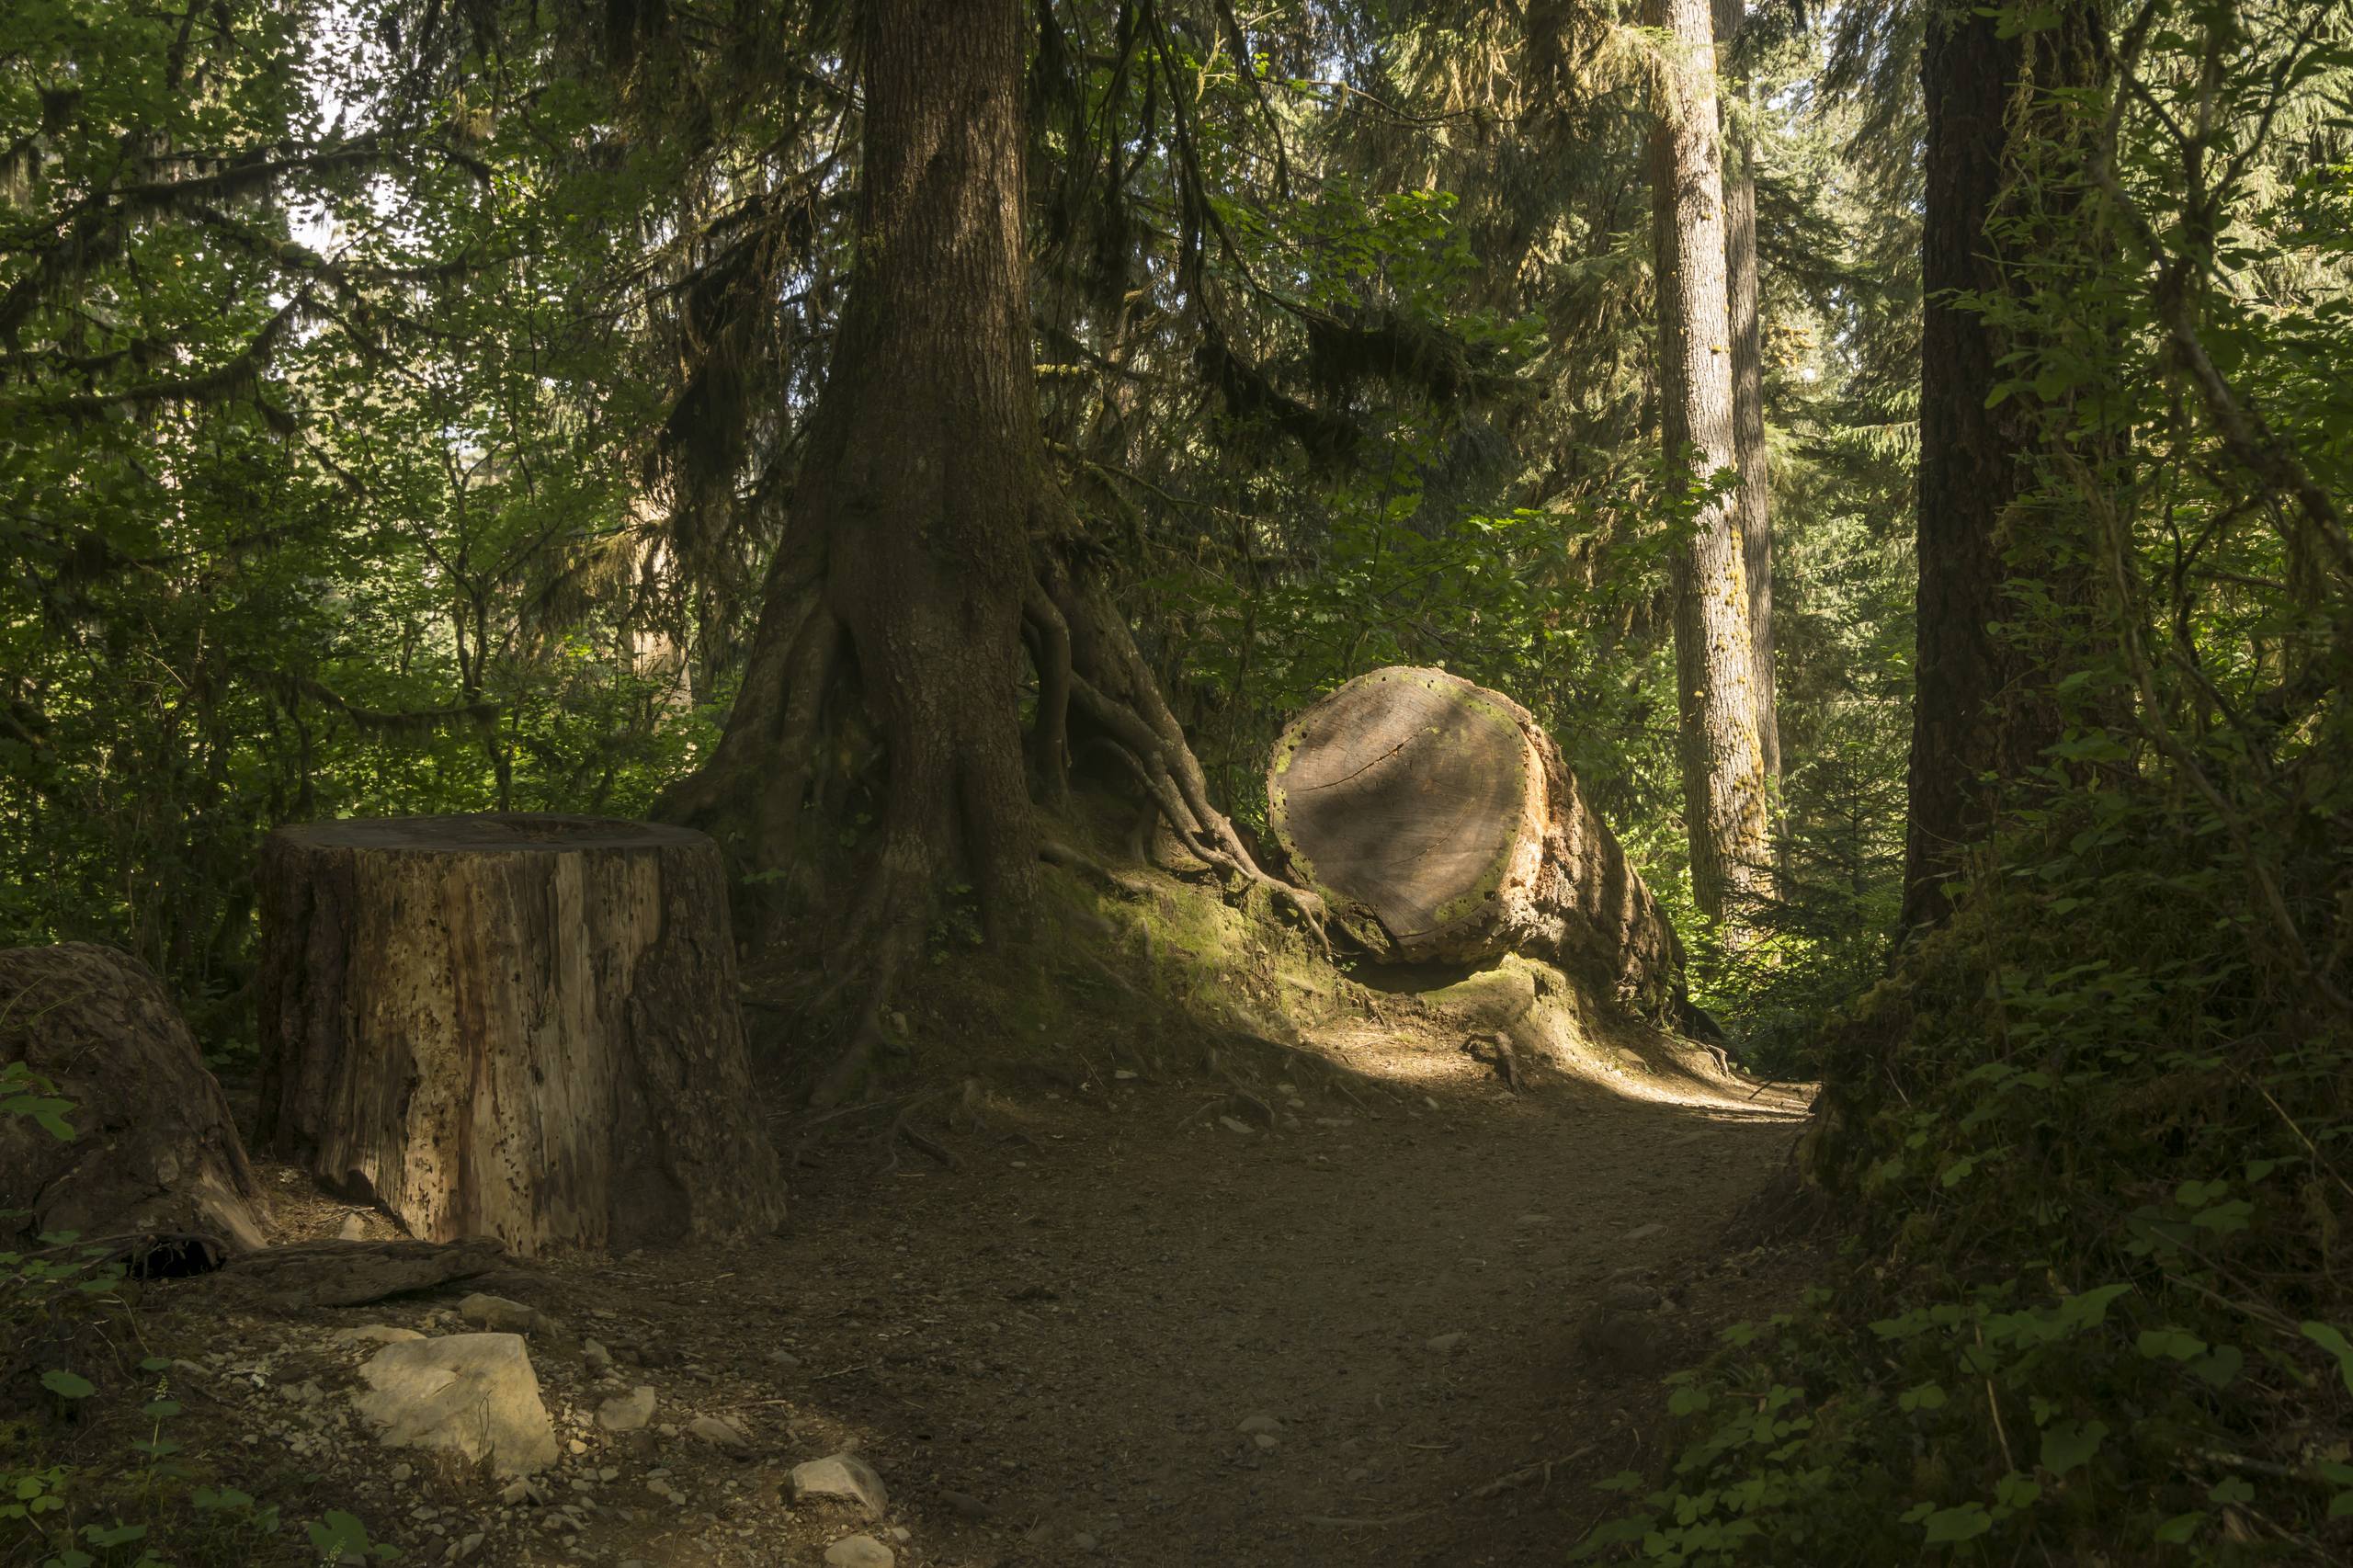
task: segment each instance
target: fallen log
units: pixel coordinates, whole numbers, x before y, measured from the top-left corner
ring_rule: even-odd
[[[1643,1017],[1677,1021],[1686,1009],[1682,953],[1674,931],[1607,826],[1589,806],[1551,738],[1516,701],[1438,669],[1397,666],[1359,676],[1300,712],[1284,731],[1274,751],[1267,780],[1269,820],[1295,877],[1324,897],[1335,921],[1379,961],[1474,964],[1514,951],[1554,964]]]
[[[771,1233],[785,1215],[784,1175],[751,1092],[719,850],[702,834],[624,821],[546,815],[485,815],[335,822],[278,829],[266,843],[257,884],[262,918],[260,1139],[347,1199],[376,1204],[427,1241],[491,1237],[520,1256]]]

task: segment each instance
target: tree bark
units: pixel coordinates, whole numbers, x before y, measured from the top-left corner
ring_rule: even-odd
[[[1651,140],[1664,438],[1672,465],[1694,460],[1701,476],[1739,466],[1733,418],[1727,269],[1728,238],[1723,199],[1710,0],[1650,0],[1647,20],[1669,34],[1661,60],[1659,117]],[[1695,903],[1735,935],[1768,884],[1766,775],[1758,734],[1747,576],[1735,507],[1718,498],[1701,506],[1690,537],[1673,560],[1680,755]]]
[[[1725,73],[1726,83],[1745,103],[1722,114],[1726,153],[1723,177],[1727,254],[1726,260],[1735,459],[1740,480],[1735,500],[1747,592],[1753,665],[1751,678],[1761,760],[1768,780],[1778,787],[1781,775],[1773,628],[1773,582],[1768,460],[1762,376],[1761,325],[1756,234],[1754,104],[1750,68],[1734,56]],[[1729,56],[1747,20],[1745,0],[1712,0],[1720,62]]]
[[[771,568],[745,680],[714,755],[661,804],[658,815],[710,830],[745,868],[777,874],[792,912],[832,906],[824,846],[799,831],[825,804],[818,771],[856,713],[870,715],[887,773],[878,839],[858,853],[840,931],[838,977],[865,983],[851,1054],[819,1087],[821,1099],[844,1090],[942,887],[968,871],[992,938],[1017,938],[1031,923],[1039,847],[1028,773],[1053,798],[1079,745],[1094,744],[1117,758],[1195,853],[1239,880],[1272,886],[1209,797],[1202,773],[1109,597],[1091,574],[1075,517],[1051,469],[1038,418],[1024,223],[1023,8],[1013,0],[870,0],[859,7],[863,162],[854,268],[825,384],[813,415],[784,542]],[[1019,711],[1025,670],[1035,670],[1036,718],[1026,737]]]
[[[2069,0],[2053,27],[2003,38],[2000,17],[1953,6],[1930,21],[1923,64],[1927,132],[1915,695],[1903,921],[1906,928],[1941,921],[1950,911],[1944,886],[1962,854],[1992,827],[2001,782],[2021,776],[2059,735],[2059,715],[2042,694],[2049,682],[2048,644],[1999,636],[1990,628],[2012,617],[2011,582],[2047,571],[2049,562],[2018,550],[2009,514],[2032,480],[2028,465],[2045,412],[2029,391],[1988,407],[2016,342],[1961,296],[1989,297],[2009,287],[2009,267],[2034,244],[2018,226],[1994,223],[2005,202],[2024,200],[2016,179],[2022,147],[2039,133],[2067,134],[2048,90],[2097,83],[2109,70],[2098,7],[2089,0]]]
[[[1674,1021],[1683,1011],[1682,952],[1674,932],[1605,824],[1590,808],[1549,734],[1514,700],[1438,669],[1389,667],[1357,677],[1295,716],[1275,747],[1267,780],[1269,820],[1295,873],[1315,890],[1335,919],[1379,960],[1475,963],[1513,952],[1555,963],[1605,997],[1653,1020]]]
[[[785,1215],[784,1176],[754,1100],[743,1041],[720,856],[700,834],[601,819],[519,815],[349,821],[278,829],[266,843],[258,881],[262,907],[260,1137],[338,1194],[380,1206],[422,1240],[492,1237],[523,1256],[770,1233]]]

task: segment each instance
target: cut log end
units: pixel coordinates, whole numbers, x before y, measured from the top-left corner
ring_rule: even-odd
[[[1351,926],[1371,946],[1391,948],[1404,960],[1450,956],[1457,948],[1485,949],[1497,902],[1510,878],[1534,869],[1529,844],[1540,841],[1541,820],[1531,820],[1529,802],[1542,782],[1530,777],[1531,752],[1516,718],[1493,695],[1438,670],[1398,668],[1377,671],[1349,683],[1302,713],[1282,738],[1269,786],[1270,813],[1295,868],[1354,916]]]
[[[772,1231],[784,1217],[782,1170],[759,1115],[744,1049],[722,870],[712,841],[688,830],[590,818],[516,814],[341,822],[279,829],[266,845],[261,870],[263,1137],[332,1190],[381,1206],[422,1239],[490,1237],[524,1255],[739,1237]]]
[[[1337,922],[1379,960],[1477,963],[1514,950],[1558,963],[1644,1016],[1669,1017],[1682,1006],[1681,953],[1673,933],[1608,830],[1587,806],[1552,741],[1518,702],[1440,670],[1395,666],[1358,676],[1301,712],[1278,742],[1268,777],[1269,820],[1297,874],[1327,901]]]

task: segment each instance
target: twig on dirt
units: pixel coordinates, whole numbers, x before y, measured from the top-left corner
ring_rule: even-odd
[[[1464,1501],[1486,1500],[1541,1477],[1542,1483],[1549,1487],[1554,1468],[1567,1465],[1594,1452],[1594,1446],[1588,1445],[1568,1454],[1532,1464],[1488,1482],[1464,1494]]]
[[[875,1364],[870,1362],[858,1364],[831,1372],[819,1374],[813,1378],[812,1381],[823,1381],[849,1375],[856,1372],[872,1369]]]
[[[1302,1522],[1308,1525],[1330,1528],[1386,1528],[1413,1521],[1438,1512],[1438,1508],[1431,1507],[1389,1516],[1370,1517],[1356,1517],[1324,1516],[1302,1516]]]

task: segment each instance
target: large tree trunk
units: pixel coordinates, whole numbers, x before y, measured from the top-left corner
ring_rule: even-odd
[[[1693,460],[1701,477],[1739,464],[1733,422],[1724,213],[1710,0],[1650,0],[1648,21],[1669,34],[1660,62],[1660,113],[1651,142],[1664,437],[1672,463]],[[1690,539],[1673,560],[1680,754],[1694,896],[1702,913],[1737,930],[1769,882],[1766,775],[1758,734],[1746,570],[1734,506],[1720,498],[1702,506]]]
[[[1518,702],[1438,669],[1391,667],[1358,676],[1296,715],[1275,747],[1267,780],[1269,821],[1296,874],[1316,891],[1336,921],[1381,960],[1475,962],[1514,952],[1552,961],[1640,1015],[1665,1020],[1683,1007],[1682,955],[1674,933],[1605,824],[1588,806],[1553,742]]]
[[[0,1063],[18,1063],[43,1083],[0,1089],[0,1098],[25,1098],[17,1115],[0,1108],[0,1244],[49,1233],[74,1232],[86,1243],[118,1239],[137,1243],[196,1234],[213,1238],[231,1253],[265,1244],[256,1209],[260,1194],[224,1098],[163,985],[146,966],[116,949],[86,944],[0,949]]]
[[[753,1098],[743,1040],[721,859],[709,839],[682,830],[598,819],[519,815],[340,822],[278,829],[266,844],[258,881],[262,908],[262,1138],[341,1195],[379,1205],[420,1239],[494,1238],[520,1254],[745,1237],[772,1232],[785,1215],[783,1172]]]
[[[1753,665],[1751,677],[1761,760],[1768,778],[1778,785],[1781,773],[1773,631],[1773,583],[1768,450],[1762,378],[1761,324],[1756,241],[1755,108],[1750,68],[1736,61],[1726,73],[1727,83],[1743,101],[1722,114],[1726,155],[1723,171],[1728,304],[1735,456],[1740,481],[1735,501],[1747,593]],[[1729,56],[1747,20],[1745,0],[1712,0],[1719,59]]]
[[[859,9],[864,155],[855,267],[781,547],[771,568],[745,682],[713,756],[662,803],[661,815],[710,829],[745,867],[775,874],[788,909],[835,903],[800,825],[831,805],[818,770],[843,729],[870,715],[887,772],[879,838],[858,856],[835,972],[863,982],[866,998],[849,1057],[819,1087],[821,1099],[840,1093],[872,1040],[886,997],[924,929],[937,890],[968,872],[992,937],[1018,937],[1033,911],[1038,848],[1027,774],[1058,795],[1074,743],[1092,739],[1123,762],[1187,844],[1224,872],[1266,884],[1229,823],[1209,801],[1201,772],[1109,597],[1087,574],[1074,515],[1050,469],[1038,417],[1023,214],[1022,7],[1012,0],[868,0]],[[1036,722],[1026,737],[1018,712],[1026,667],[1036,671]]]
[[[2006,518],[2031,478],[2026,466],[2044,414],[2029,391],[1988,406],[1996,386],[2017,373],[2001,363],[2017,344],[1958,295],[1987,298],[2008,287],[2008,265],[2033,248],[2025,230],[2008,223],[1988,230],[2003,200],[2063,199],[2064,181],[2027,182],[2050,194],[2029,197],[2017,180],[2020,147],[2038,133],[2067,133],[2049,91],[2099,82],[2109,66],[2097,6],[2088,0],[2070,0],[2052,27],[2003,38],[2002,18],[1952,6],[1931,22],[1922,67],[1927,127],[1923,254],[1923,319],[1914,724],[1910,758],[1904,923],[1907,928],[1941,920],[1950,907],[1942,888],[1964,850],[1985,836],[1996,811],[1996,797],[1980,780],[2018,778],[2059,735],[2059,715],[2046,697],[2048,648],[1989,630],[2016,614],[2006,589],[2015,575],[2048,574],[2049,562],[2018,549]]]

